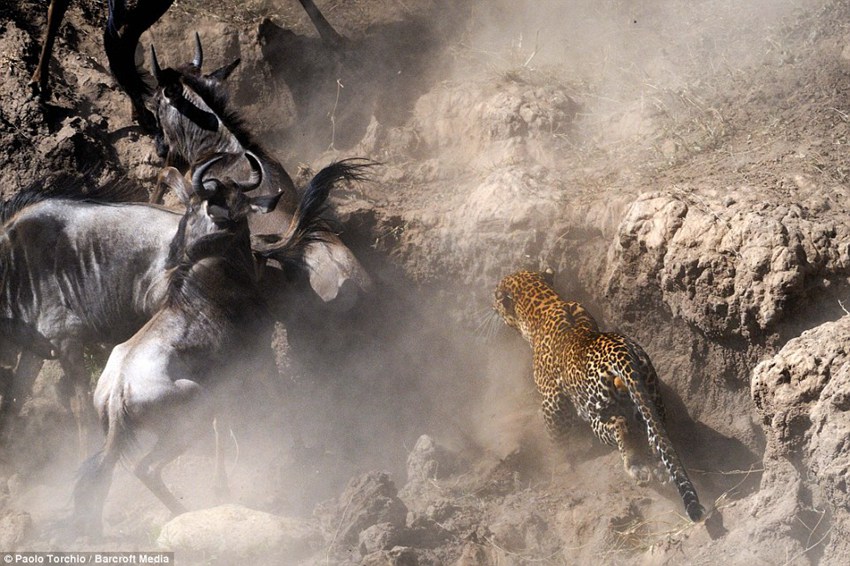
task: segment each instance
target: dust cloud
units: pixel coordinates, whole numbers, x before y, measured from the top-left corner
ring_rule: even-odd
[[[273,19],[259,25],[259,48],[277,89],[287,89],[285,127],[274,129],[269,149],[285,158],[289,168],[356,155],[383,162],[374,172],[378,187],[361,189],[393,203],[409,197],[428,219],[406,217],[412,232],[385,246],[364,233],[343,234],[375,279],[375,289],[348,310],[340,311],[296,290],[289,299],[287,320],[278,330],[280,376],[254,385],[225,435],[233,498],[258,509],[307,517],[318,502],[336,496],[351,476],[373,469],[387,469],[400,485],[406,478],[406,456],[422,433],[472,457],[505,458],[525,442],[545,442],[533,385],[529,349],[520,337],[497,321],[488,324],[490,295],[499,277],[521,267],[543,268],[551,262],[532,226],[549,225],[558,217],[586,213],[566,210],[561,175],[600,153],[592,168],[618,170],[624,141],[651,153],[657,132],[671,123],[693,122],[693,131],[682,132],[682,145],[705,142],[709,130],[723,126],[708,102],[722,95],[722,86],[741,77],[749,66],[794,56],[783,46],[782,22],[799,8],[793,0],[742,3],[729,0],[640,2],[620,1],[496,0],[441,3],[367,28],[356,21],[337,26],[351,39],[343,58],[327,49],[311,32],[294,33]],[[118,471],[106,511],[107,522],[135,533],[143,544],[167,514],[127,471]],[[199,508],[218,502],[206,490],[212,476],[212,435],[169,469],[165,481]],[[58,437],[65,456],[45,465],[41,453],[20,473],[37,473],[45,486],[71,485],[76,435],[51,433],[51,446]],[[52,489],[48,495],[30,493],[20,500],[37,522],[59,514],[68,503]],[[515,127],[514,101],[500,98],[506,91],[531,107],[538,121]],[[417,246],[434,256],[417,259],[392,244]],[[590,298],[592,283],[563,283],[564,287]],[[404,189],[419,185],[435,195],[404,195]],[[421,278],[398,266],[398,258],[422,272]],[[57,429],[68,431],[69,421],[57,415]],[[235,92],[247,92],[244,70]],[[430,241],[429,228],[438,232],[440,243]]]
[[[414,122],[422,138],[435,140],[413,157],[452,168],[460,155],[473,160],[464,175],[450,180],[459,192],[483,189],[475,202],[478,209],[448,225],[462,237],[476,238],[474,214],[499,216],[518,195],[503,198],[501,191],[512,191],[517,180],[492,167],[517,158],[515,145],[503,143],[482,114],[494,108],[476,109],[474,80],[519,71],[556,77],[580,109],[574,120],[581,129],[567,132],[574,144],[599,143],[644,134],[658,111],[659,100],[730,75],[766,56],[777,56],[769,47],[783,19],[797,7],[793,2],[764,2],[744,7],[735,2],[505,2],[460,2],[440,19],[436,9],[425,19],[415,15],[354,33],[342,62],[311,35],[294,35],[267,21],[261,28],[263,52],[282,88],[294,89],[293,127],[275,149],[287,155],[317,155],[331,146],[333,157],[359,152],[371,126],[390,131]],[[439,289],[419,286],[391,268],[392,259],[375,254],[370,258],[379,286],[353,313],[329,314],[320,306],[298,309],[310,312],[308,329],[290,326],[291,356],[308,360],[296,388],[298,418],[284,419],[283,427],[294,431],[299,449],[324,453],[340,471],[322,468],[338,482],[355,470],[378,466],[404,478],[404,456],[419,434],[427,433],[468,448],[482,445],[506,455],[527,433],[527,427],[542,427],[536,412],[527,346],[507,329],[486,343],[475,337],[474,328],[488,305],[490,290],[447,284]],[[507,258],[489,257],[484,260],[493,286],[499,276],[521,266]],[[448,79],[473,95],[452,92],[449,103],[433,102],[433,89]],[[479,167],[473,156],[493,151],[497,155]],[[463,295],[475,297],[474,303],[457,310]],[[465,114],[443,121],[456,105]],[[553,112],[548,124],[567,121]],[[409,48],[411,34],[418,38],[415,51]],[[525,166],[539,167],[533,158]]]

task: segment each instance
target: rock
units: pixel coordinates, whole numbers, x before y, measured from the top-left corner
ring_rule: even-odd
[[[453,566],[478,566],[484,564],[489,564],[496,563],[497,558],[489,547],[485,547],[480,544],[472,542],[468,542],[463,548],[460,556]]]
[[[362,559],[360,566],[440,566],[442,563],[431,551],[416,549],[408,547],[397,546],[392,549],[369,554]]]
[[[271,557],[285,557],[292,560],[309,556],[322,541],[319,532],[311,523],[296,519],[278,516],[237,505],[230,504],[203,510],[185,513],[175,518],[163,526],[157,542],[160,547],[176,552],[180,556],[202,556],[206,559],[212,558],[223,563],[237,560],[241,563],[268,563]]]
[[[387,473],[373,471],[351,480],[341,496],[337,499],[318,505],[314,513],[320,524],[326,540],[340,546],[359,544],[360,533],[372,526],[381,523],[386,524],[385,529],[395,528],[400,529],[404,528],[408,510],[404,503],[398,498],[397,489]]]
[[[8,511],[0,517],[0,548],[4,551],[12,551],[18,549],[22,543],[26,542],[32,533],[33,527],[32,519],[29,513],[16,511]]]
[[[493,533],[493,539],[500,547],[513,552],[521,552],[527,549],[532,549],[536,550],[541,547],[541,542],[545,536],[548,527],[544,519],[537,513],[527,508],[518,508],[511,506],[505,506],[499,515],[498,520],[488,525],[489,530]]]
[[[633,290],[649,285],[660,290],[662,300],[672,313],[710,336],[761,336],[787,315],[791,307],[807,299],[823,282],[842,280],[850,270],[850,230],[847,225],[810,215],[806,204],[792,204],[761,199],[755,191],[741,193],[745,198],[733,201],[714,194],[679,191],[644,194],[635,201],[625,214],[609,252],[608,292]]]
[[[510,154],[503,151],[504,145],[498,142],[515,141],[520,146],[530,145],[539,148],[536,140],[547,139],[554,133],[570,132],[579,106],[560,85],[544,84],[536,89],[528,88],[527,81],[535,81],[533,77],[512,76],[494,85],[491,81],[441,84],[420,98],[415,105],[413,123],[423,143],[432,150],[441,153],[446,160],[456,163],[473,161],[495,163],[504,162]]]
[[[366,555],[383,550],[388,550],[398,545],[402,538],[400,529],[397,526],[390,523],[380,523],[371,526],[361,532],[359,536],[359,550],[362,555]]]
[[[767,440],[765,468],[778,469],[784,466],[790,479],[785,481],[770,481],[767,474],[762,483],[762,491],[778,497],[785,492],[793,492],[788,486],[805,482],[811,497],[804,493],[795,499],[797,506],[786,506],[784,520],[791,526],[807,511],[817,528],[795,533],[803,543],[820,538],[832,528],[825,556],[847,556],[850,550],[850,453],[847,449],[850,444],[850,315],[838,320],[823,324],[790,341],[773,357],[763,361],[754,369],[751,384],[751,393],[757,409],[762,418]],[[800,509],[800,501],[809,500],[811,504]]]
[[[455,455],[436,443],[429,435],[421,435],[407,457],[407,473],[408,481],[428,481],[448,476],[457,470]]]

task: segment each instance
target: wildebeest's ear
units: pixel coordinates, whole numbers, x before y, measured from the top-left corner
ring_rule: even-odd
[[[264,214],[270,212],[275,209],[276,206],[283,193],[281,192],[270,196],[260,196],[249,199],[251,210],[256,213]]]
[[[368,292],[372,285],[371,278],[350,250],[334,234],[325,234],[323,240],[310,242],[305,248],[303,258],[308,270],[310,284],[316,294],[325,302],[333,301],[337,298],[345,283],[349,281],[363,292]]]
[[[210,73],[206,75],[207,78],[214,79],[220,82],[224,82],[232,73],[240,63],[242,59],[238,58],[231,63],[221,67]]]
[[[182,174],[175,168],[170,166],[162,169],[158,176],[158,182],[166,187],[171,189],[178,199],[184,206],[188,206],[189,200],[192,193],[191,185],[186,180]]]

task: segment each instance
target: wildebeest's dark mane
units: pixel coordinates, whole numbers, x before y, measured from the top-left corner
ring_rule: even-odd
[[[43,201],[59,199],[77,201],[86,201],[101,204],[111,204],[138,201],[140,190],[138,186],[123,178],[111,181],[95,187],[89,187],[82,177],[65,172],[58,172],[46,175],[32,182],[20,191],[0,204],[0,223],[4,223],[17,213],[27,207]]]
[[[229,323],[262,318],[265,306],[263,300],[247,289],[256,289],[255,265],[249,244],[247,224],[234,232],[220,232],[207,235],[189,244],[185,241],[187,216],[184,216],[170,245],[169,256],[165,266],[170,270],[168,278],[169,285],[165,301],[166,306],[189,310],[193,313],[193,324],[203,328],[207,335],[212,336],[221,332],[221,325],[214,321],[220,312]],[[196,264],[207,258],[215,258],[214,274],[193,271]]]
[[[214,85],[200,77],[187,73],[183,73],[184,84],[197,94],[235,137],[244,148],[262,157],[268,157],[267,153],[254,139],[248,130],[242,117],[235,111],[230,108],[228,95],[223,85],[219,83]]]

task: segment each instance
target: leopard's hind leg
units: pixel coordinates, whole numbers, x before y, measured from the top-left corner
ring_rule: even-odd
[[[629,476],[636,480],[639,485],[644,485],[650,482],[652,475],[651,468],[641,461],[640,450],[641,445],[635,442],[634,435],[630,436],[626,418],[620,415],[615,415],[607,418],[593,417],[591,425],[596,436],[606,444],[617,447],[621,455],[625,470]]]

